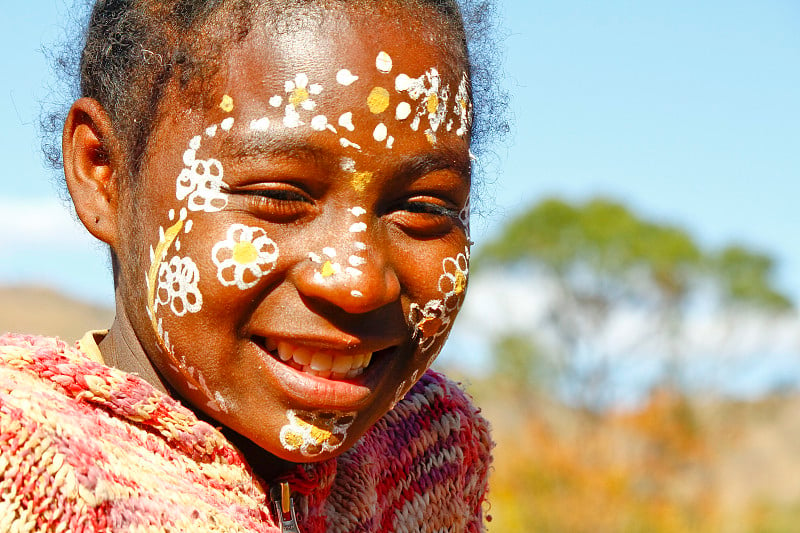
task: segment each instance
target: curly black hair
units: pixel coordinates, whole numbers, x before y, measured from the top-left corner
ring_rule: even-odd
[[[479,155],[494,140],[508,131],[506,98],[498,83],[500,56],[496,46],[495,9],[491,0],[331,0],[97,0],[92,7],[87,21],[81,24],[81,38],[70,41],[55,58],[56,69],[69,81],[69,103],[79,97],[95,98],[104,107],[114,126],[126,157],[128,175],[136,178],[160,102],[169,83],[177,82],[188,98],[204,94],[189,88],[213,77],[220,58],[229,46],[246,38],[257,13],[277,28],[292,29],[293,25],[307,23],[326,8],[343,5],[376,10],[398,5],[413,8],[425,7],[441,15],[446,41],[442,43],[456,55],[466,56],[469,65],[475,112],[472,129],[472,150]],[[63,104],[44,112],[42,122],[44,155],[54,168],[61,168],[60,131],[69,106]]]

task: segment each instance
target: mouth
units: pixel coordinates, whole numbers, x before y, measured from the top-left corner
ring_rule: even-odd
[[[371,362],[374,352],[346,353],[339,351],[317,348],[295,344],[287,341],[273,341],[264,339],[264,348],[271,355],[294,369],[319,378],[337,380],[354,379],[362,375]]]
[[[313,342],[296,343],[285,339],[274,339],[255,335],[252,339],[260,349],[262,356],[275,387],[284,392],[295,403],[309,409],[329,409],[353,411],[363,408],[390,377],[397,374],[391,369],[404,359],[398,351],[402,346],[396,345],[374,351],[354,347],[349,349],[317,345]]]
[[[320,348],[306,345],[297,344],[284,340],[275,341],[267,338],[260,338],[258,344],[273,358],[294,369],[305,374],[328,380],[355,380],[364,374],[372,363],[374,358],[379,358],[381,354],[391,352],[395,347],[389,348],[375,352],[368,351],[350,352]]]

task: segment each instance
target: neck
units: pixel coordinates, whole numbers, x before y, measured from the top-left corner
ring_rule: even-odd
[[[98,345],[104,360],[107,365],[129,373],[136,374],[162,393],[169,394],[167,382],[157,371],[145,352],[128,318],[120,297],[117,293],[116,304],[116,315],[114,323],[105,338]]]
[[[156,369],[143,348],[130,322],[124,307],[121,303],[122,300],[117,293],[115,320],[108,333],[98,345],[106,365],[113,367],[128,373],[136,374],[156,389],[180,401],[195,412],[198,417],[221,430],[228,440],[236,446],[248,462],[256,475],[267,481],[274,479],[292,469],[294,464],[279,459],[236,432],[225,426],[219,427],[220,423],[202,411],[193,407],[191,403],[183,400],[169,385]]]

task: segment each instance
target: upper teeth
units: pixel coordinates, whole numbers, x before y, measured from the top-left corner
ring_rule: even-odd
[[[307,373],[324,378],[345,379],[354,378],[362,374],[364,370],[371,362],[372,352],[348,354],[303,346],[298,346],[285,341],[278,341],[276,347],[279,358],[293,367]],[[272,343],[268,343],[267,348],[272,349]]]

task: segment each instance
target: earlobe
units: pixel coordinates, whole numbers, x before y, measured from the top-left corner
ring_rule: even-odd
[[[64,167],[67,186],[78,216],[90,233],[115,248],[117,241],[117,216],[119,201],[119,182],[121,159],[116,152],[117,145],[111,121],[100,103],[93,99],[81,98],[72,105],[65,123],[62,140]]]

